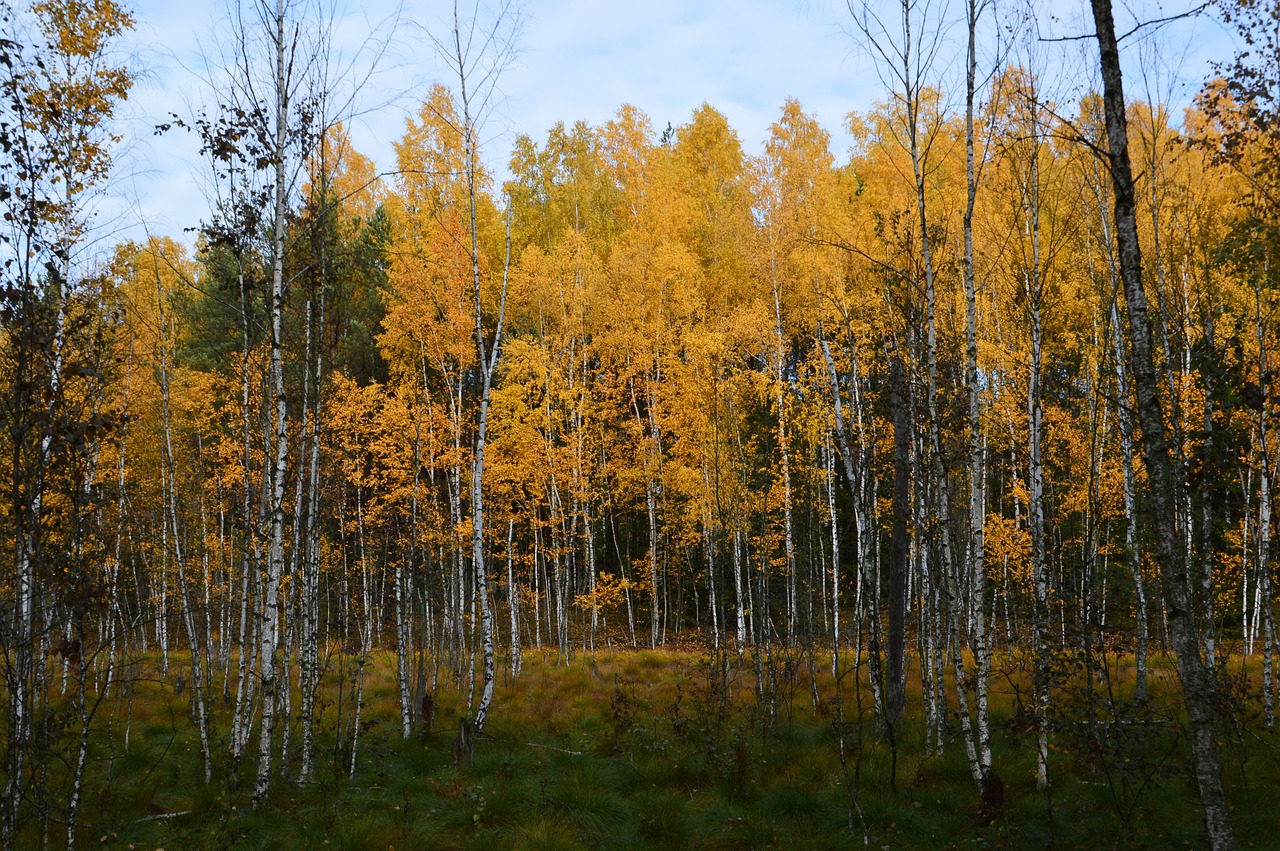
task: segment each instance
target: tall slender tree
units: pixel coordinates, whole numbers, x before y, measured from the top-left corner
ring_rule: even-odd
[[[1129,356],[1138,404],[1138,416],[1149,483],[1150,499],[1168,619],[1190,724],[1195,773],[1209,839],[1215,849],[1236,848],[1234,828],[1223,785],[1221,759],[1217,739],[1217,685],[1214,667],[1204,658],[1191,593],[1191,579],[1184,549],[1180,545],[1183,530],[1177,526],[1179,496],[1153,349],[1152,334],[1143,279],[1120,55],[1110,0],[1090,0],[1099,48],[1108,147],[1106,153],[1114,194],[1114,215],[1120,272],[1128,310]]]

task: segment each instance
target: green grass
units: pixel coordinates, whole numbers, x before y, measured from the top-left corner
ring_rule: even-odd
[[[100,722],[81,822],[80,844],[126,848],[724,848],[885,848],[1141,848],[1202,847],[1204,840],[1183,737],[1170,716],[1176,679],[1154,680],[1153,722],[1144,726],[1079,721],[1090,698],[1079,683],[1059,683],[1049,793],[1035,789],[1034,733],[1012,723],[1014,689],[993,678],[994,761],[1006,785],[1005,807],[983,819],[955,724],[942,753],[926,752],[917,676],[899,741],[896,787],[889,784],[893,753],[870,713],[870,694],[863,684],[861,715],[848,677],[844,686],[845,758],[841,761],[829,660],[815,660],[820,702],[814,707],[807,664],[778,665],[776,712],[771,715],[756,697],[754,660],[730,658],[727,678],[717,679],[709,657],[666,650],[578,654],[569,666],[557,665],[553,654],[527,653],[523,678],[500,685],[489,725],[469,766],[454,765],[452,742],[466,693],[442,674],[434,734],[401,739],[391,656],[379,655],[369,667],[357,774],[348,778],[349,750],[335,749],[336,733],[350,728],[350,690],[337,717],[337,676],[327,678],[320,719],[316,779],[303,788],[277,775],[270,808],[256,811],[249,804],[258,746],[254,738],[237,776],[225,750],[231,709],[214,699],[215,782],[205,787],[188,701],[152,670],[135,687],[132,714]],[[1241,706],[1247,726],[1227,743],[1227,777],[1243,847],[1273,848],[1275,799],[1280,786],[1279,738],[1247,714],[1256,706]],[[288,775],[296,773],[299,732],[293,729]]]

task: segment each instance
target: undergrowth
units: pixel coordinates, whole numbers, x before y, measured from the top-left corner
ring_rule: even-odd
[[[291,730],[291,757],[274,782],[272,807],[253,810],[250,799],[256,738],[237,773],[226,751],[231,708],[214,699],[212,732],[218,748],[214,781],[206,787],[190,712],[190,693],[175,693],[174,675],[142,677],[132,685],[131,710],[97,740],[87,788],[104,790],[86,801],[80,844],[127,848],[610,848],[1146,848],[1201,847],[1202,829],[1169,666],[1153,665],[1152,698],[1135,707],[1127,681],[1081,675],[1062,679],[1056,689],[1048,792],[1035,789],[1034,729],[1026,722],[1027,677],[1017,660],[1005,660],[992,681],[994,761],[1006,787],[1001,810],[984,814],[958,738],[958,722],[941,750],[926,751],[917,676],[896,741],[896,784],[890,781],[895,756],[875,719],[866,682],[842,670],[838,690],[828,657],[776,650],[762,657],[719,652],[615,651],[577,654],[565,665],[554,655],[526,651],[523,676],[500,684],[490,721],[469,764],[456,764],[452,742],[465,707],[465,683],[440,682],[434,730],[401,738],[392,655],[376,655],[369,667],[356,773],[349,777],[348,726],[331,694],[320,701],[317,775],[307,785],[296,784],[299,730]],[[1243,847],[1273,847],[1273,812],[1280,776],[1276,736],[1257,722],[1243,673],[1226,728],[1229,785]]]

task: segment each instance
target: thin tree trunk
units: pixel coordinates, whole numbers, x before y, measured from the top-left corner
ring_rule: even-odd
[[[966,158],[966,202],[963,220],[964,248],[963,272],[966,301],[966,382],[968,393],[968,421],[970,498],[969,507],[968,577],[972,601],[969,634],[975,667],[977,780],[981,783],[991,769],[990,727],[988,713],[988,679],[990,668],[987,639],[987,604],[985,546],[986,495],[984,445],[981,429],[982,399],[978,368],[978,342],[977,287],[974,258],[973,221],[979,176],[975,161],[975,107],[977,62],[976,29],[982,8],[976,0],[967,0],[966,114],[965,118]]]
[[[194,704],[206,785],[212,782],[212,767],[204,684],[204,667],[202,659],[202,641],[192,609],[179,526],[176,492],[176,468],[172,440],[168,367],[168,339],[169,324],[165,311],[166,296],[158,271],[156,277],[159,314],[159,359],[162,400],[162,423],[164,434],[164,463],[161,470],[162,495],[165,502],[166,523],[171,525],[173,537],[173,551],[177,569],[184,622],[187,630],[190,649]]]
[[[262,718],[258,770],[253,797],[255,807],[265,804],[268,798],[277,694],[276,654],[280,627],[280,587],[284,572],[285,487],[288,458],[288,432],[283,360],[283,317],[285,298],[284,263],[286,227],[288,125],[290,113],[290,79],[286,74],[286,37],[284,0],[276,0],[274,23],[275,74],[274,133],[272,155],[274,172],[272,258],[269,329],[269,394],[274,416],[271,445],[274,454],[270,474],[269,539],[268,560],[264,584],[259,659],[262,701]]]
[[[893,414],[894,470],[893,511],[888,576],[889,600],[889,631],[886,694],[886,713],[889,724],[899,723],[905,702],[905,614],[908,549],[908,525],[910,489],[910,444],[911,432],[906,395],[906,376],[901,357],[895,354],[890,358],[890,381],[891,407]]]
[[[1130,402],[1131,396],[1126,369],[1119,310],[1113,298],[1111,305],[1111,320],[1115,353],[1117,388],[1117,414],[1121,443],[1124,501],[1126,526],[1125,530],[1126,552],[1134,584],[1136,629],[1135,646],[1135,699],[1140,702],[1146,699],[1149,638],[1148,609],[1137,531],[1137,496],[1132,417]]]

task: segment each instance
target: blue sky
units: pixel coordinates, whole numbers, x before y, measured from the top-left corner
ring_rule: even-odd
[[[725,113],[749,153],[759,152],[786,97],[794,97],[831,132],[833,153],[843,162],[849,142],[842,125],[848,112],[868,110],[886,95],[874,66],[854,35],[848,5],[836,0],[528,0],[516,60],[501,77],[499,106],[486,125],[485,157],[495,173],[502,176],[514,135],[524,133],[539,141],[557,120],[603,124],[626,102],[648,113],[656,130],[682,124],[704,100]],[[134,200],[113,231],[137,234],[143,218],[152,232],[183,238],[182,229],[197,225],[207,208],[194,144],[181,133],[155,138],[149,129],[172,113],[186,114],[213,98],[202,78],[204,59],[226,38],[225,7],[217,0],[138,0],[134,4],[137,62],[146,70],[128,105],[132,128],[115,191]],[[360,114],[351,127],[356,146],[384,168],[391,167],[392,147],[424,87],[433,81],[450,82],[427,40],[403,23],[411,22],[443,36],[452,5],[440,0],[407,0],[399,9],[400,27],[359,99]],[[1168,26],[1159,32],[1159,52],[1133,38],[1125,55],[1131,98],[1144,95],[1139,69],[1148,67],[1158,96],[1182,103],[1207,74],[1207,59],[1227,56],[1231,44],[1213,21]],[[393,0],[330,0],[337,12],[336,32],[342,55],[355,58],[370,31],[385,33],[398,8]],[[1087,72],[1097,47],[1085,41],[1041,46],[1066,99],[1092,82]],[[1041,32],[1050,36],[1088,33],[1086,4],[1072,3],[1039,10]],[[1183,11],[1187,6],[1145,3],[1117,6],[1117,28],[1125,31],[1136,17],[1155,18]],[[962,32],[954,26],[944,46],[943,80],[957,81]],[[1148,60],[1164,56],[1163,68]]]

